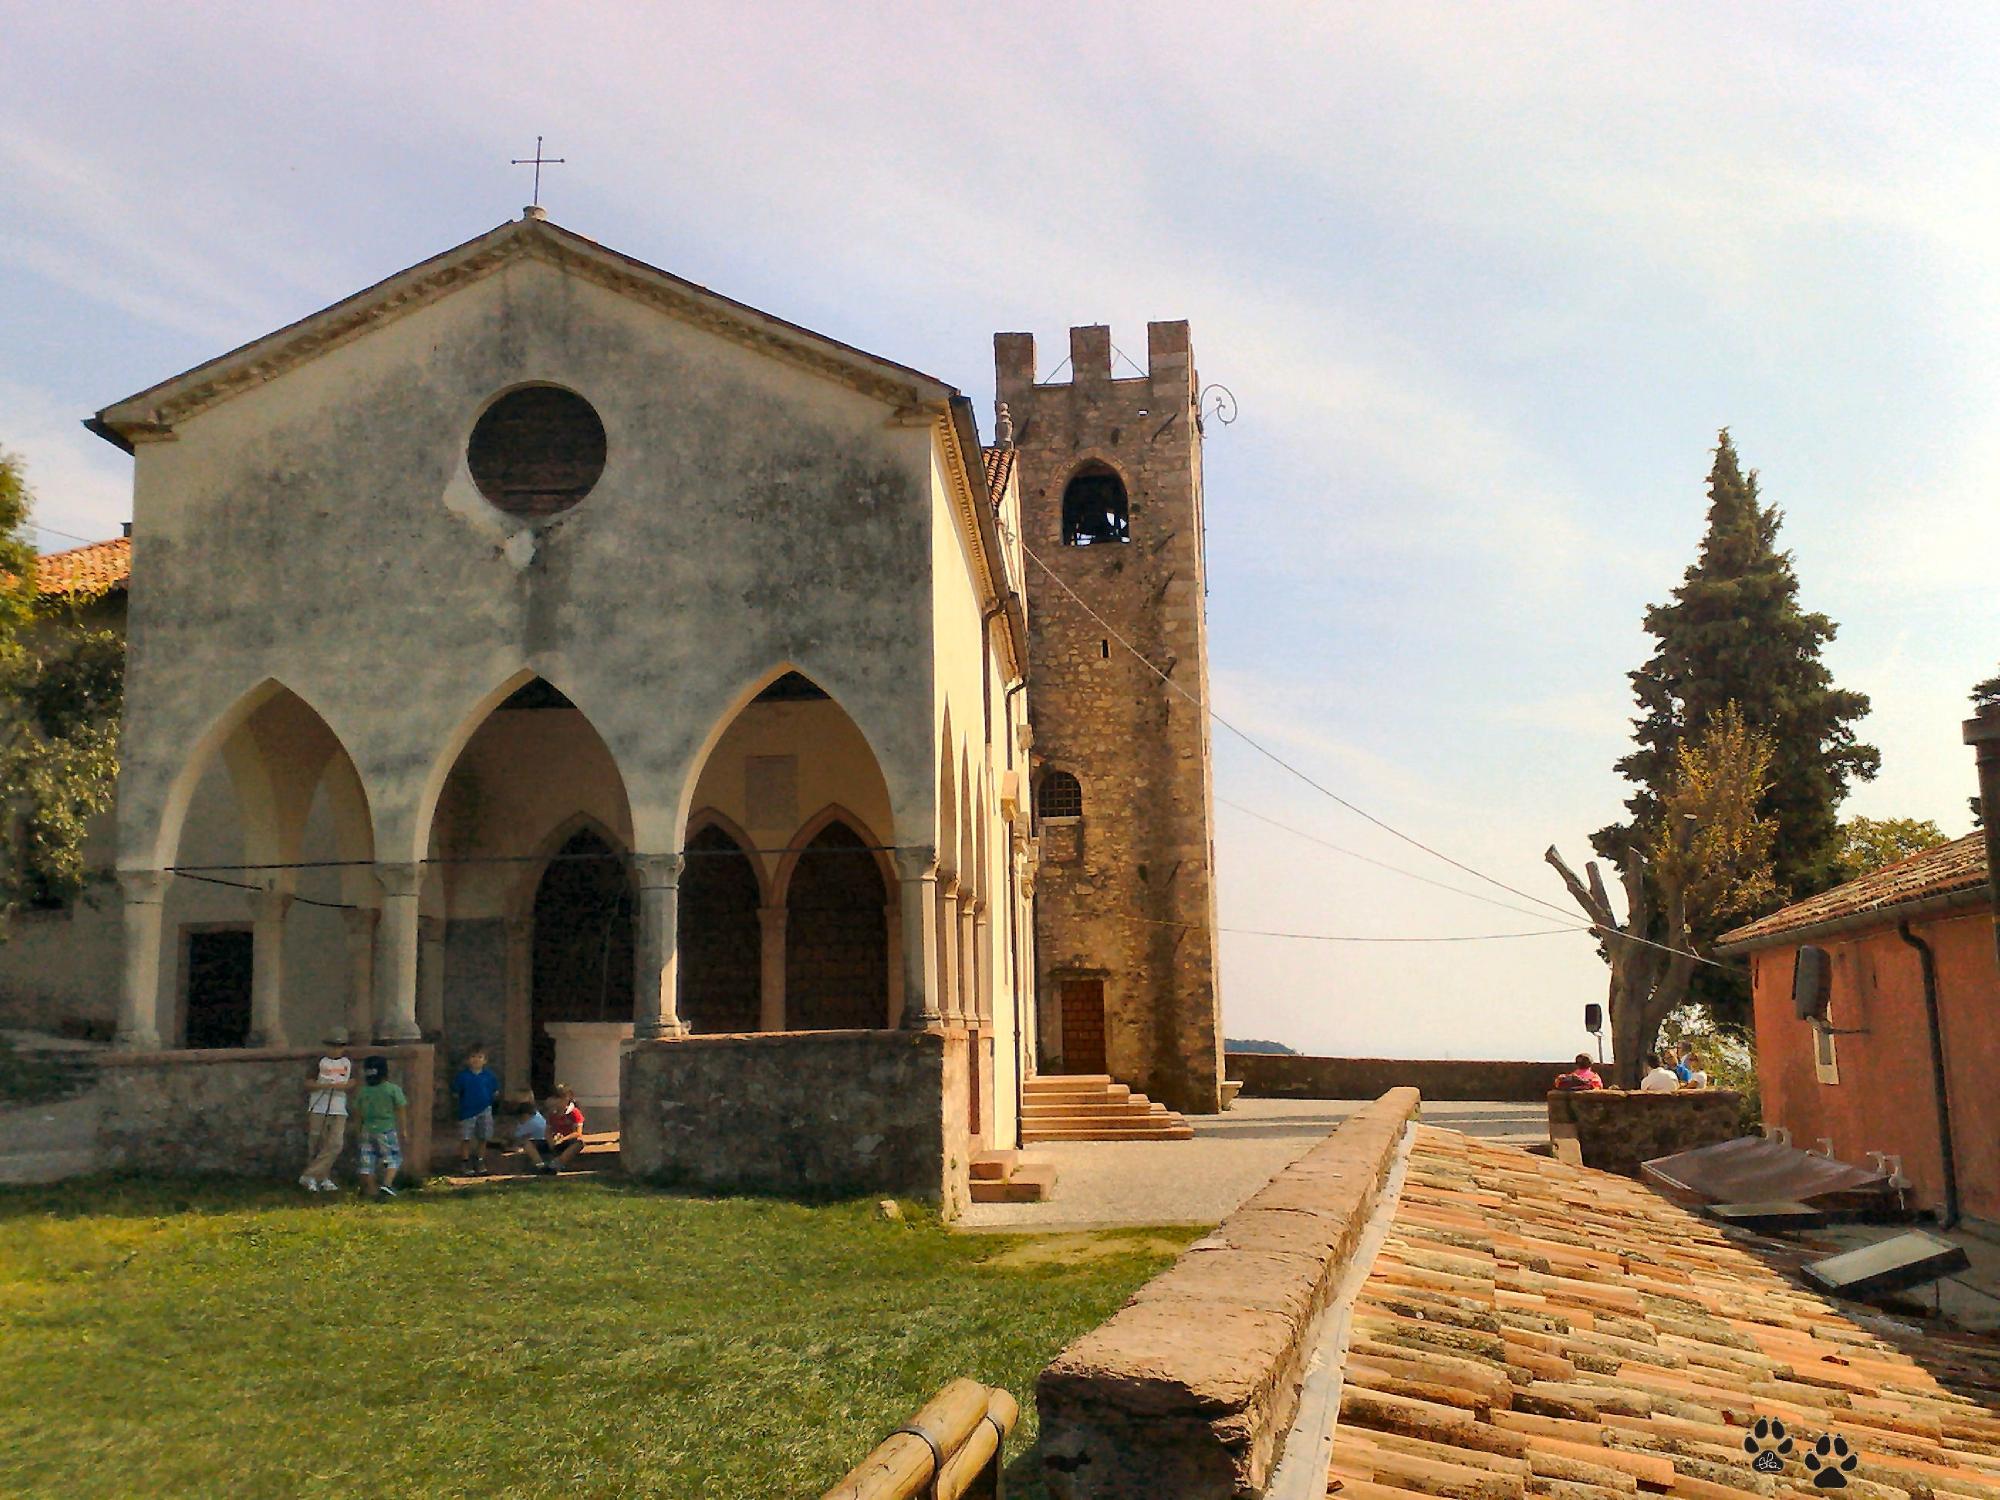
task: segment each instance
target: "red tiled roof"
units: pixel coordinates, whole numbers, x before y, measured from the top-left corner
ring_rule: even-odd
[[[119,537],[41,556],[37,560],[37,590],[44,596],[68,596],[91,597],[121,590],[127,585],[131,564],[131,543],[129,538]]]
[[[1863,876],[1726,933],[1717,942],[1724,947],[1765,943],[1790,932],[1879,911],[1886,921],[1896,909],[1916,900],[1984,887],[1988,875],[1983,833],[1975,832]]]
[[[1015,450],[1011,448],[987,447],[983,449],[985,474],[990,502],[997,507],[1000,502],[1011,474],[1015,457]]]
[[[1354,1306],[1327,1489],[1341,1500],[1459,1497],[1468,1500],[1636,1500],[1802,1500],[1828,1492],[1819,1457],[1844,1454],[1841,1492],[1868,1500],[2000,1498],[2000,1415],[1977,1398],[2000,1388],[2000,1353],[1989,1340],[1869,1330],[1732,1241],[1727,1233],[1628,1180],[1428,1127],[1420,1129],[1391,1229]],[[1950,1389],[1931,1370],[1954,1372]]]

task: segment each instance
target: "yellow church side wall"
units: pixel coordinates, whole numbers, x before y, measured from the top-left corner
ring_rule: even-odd
[[[942,781],[948,760],[953,795],[950,807],[941,809],[938,836],[941,875],[955,875],[962,902],[970,898],[982,907],[974,929],[976,952],[969,965],[961,955],[960,974],[970,972],[976,995],[966,1008],[982,1033],[980,1066],[982,1122],[989,1144],[1008,1146],[1015,1142],[1023,1039],[1012,927],[1018,908],[1011,900],[1006,865],[1013,855],[1009,828],[1000,815],[997,768],[1002,758],[1006,685],[1000,636],[1007,626],[997,617],[982,630],[983,599],[951,475],[941,449],[933,454],[932,531],[936,737]],[[955,948],[940,931],[940,947]],[[986,504],[983,485],[975,503]]]

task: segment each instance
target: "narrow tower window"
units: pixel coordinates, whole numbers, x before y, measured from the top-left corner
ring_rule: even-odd
[[[1063,502],[1063,540],[1066,545],[1079,546],[1127,542],[1129,538],[1128,503],[1125,488],[1117,475],[1104,465],[1092,463],[1078,470],[1065,488]]]
[[[1039,791],[1037,805],[1038,816],[1044,819],[1080,818],[1084,809],[1080,783],[1074,775],[1065,771],[1049,771],[1043,779]]]

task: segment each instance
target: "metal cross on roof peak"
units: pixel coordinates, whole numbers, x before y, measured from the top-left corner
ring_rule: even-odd
[[[511,159],[509,164],[520,165],[532,165],[534,169],[533,192],[531,206],[539,208],[540,178],[541,168],[546,164],[564,164],[565,158],[546,158],[543,154],[543,137],[538,134],[534,157]]]

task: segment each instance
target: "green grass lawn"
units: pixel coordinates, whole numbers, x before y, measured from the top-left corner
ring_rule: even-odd
[[[0,1192],[0,1496],[149,1495],[816,1496],[947,1380],[964,1374],[1013,1391],[1025,1410],[1010,1452],[1010,1491],[1034,1495],[1032,1379],[1050,1356],[1168,1262],[1193,1231],[1032,1238],[952,1235],[918,1212],[902,1223],[877,1218],[873,1204],[679,1197],[604,1177],[430,1188],[377,1205],[233,1183],[102,1181]]]

